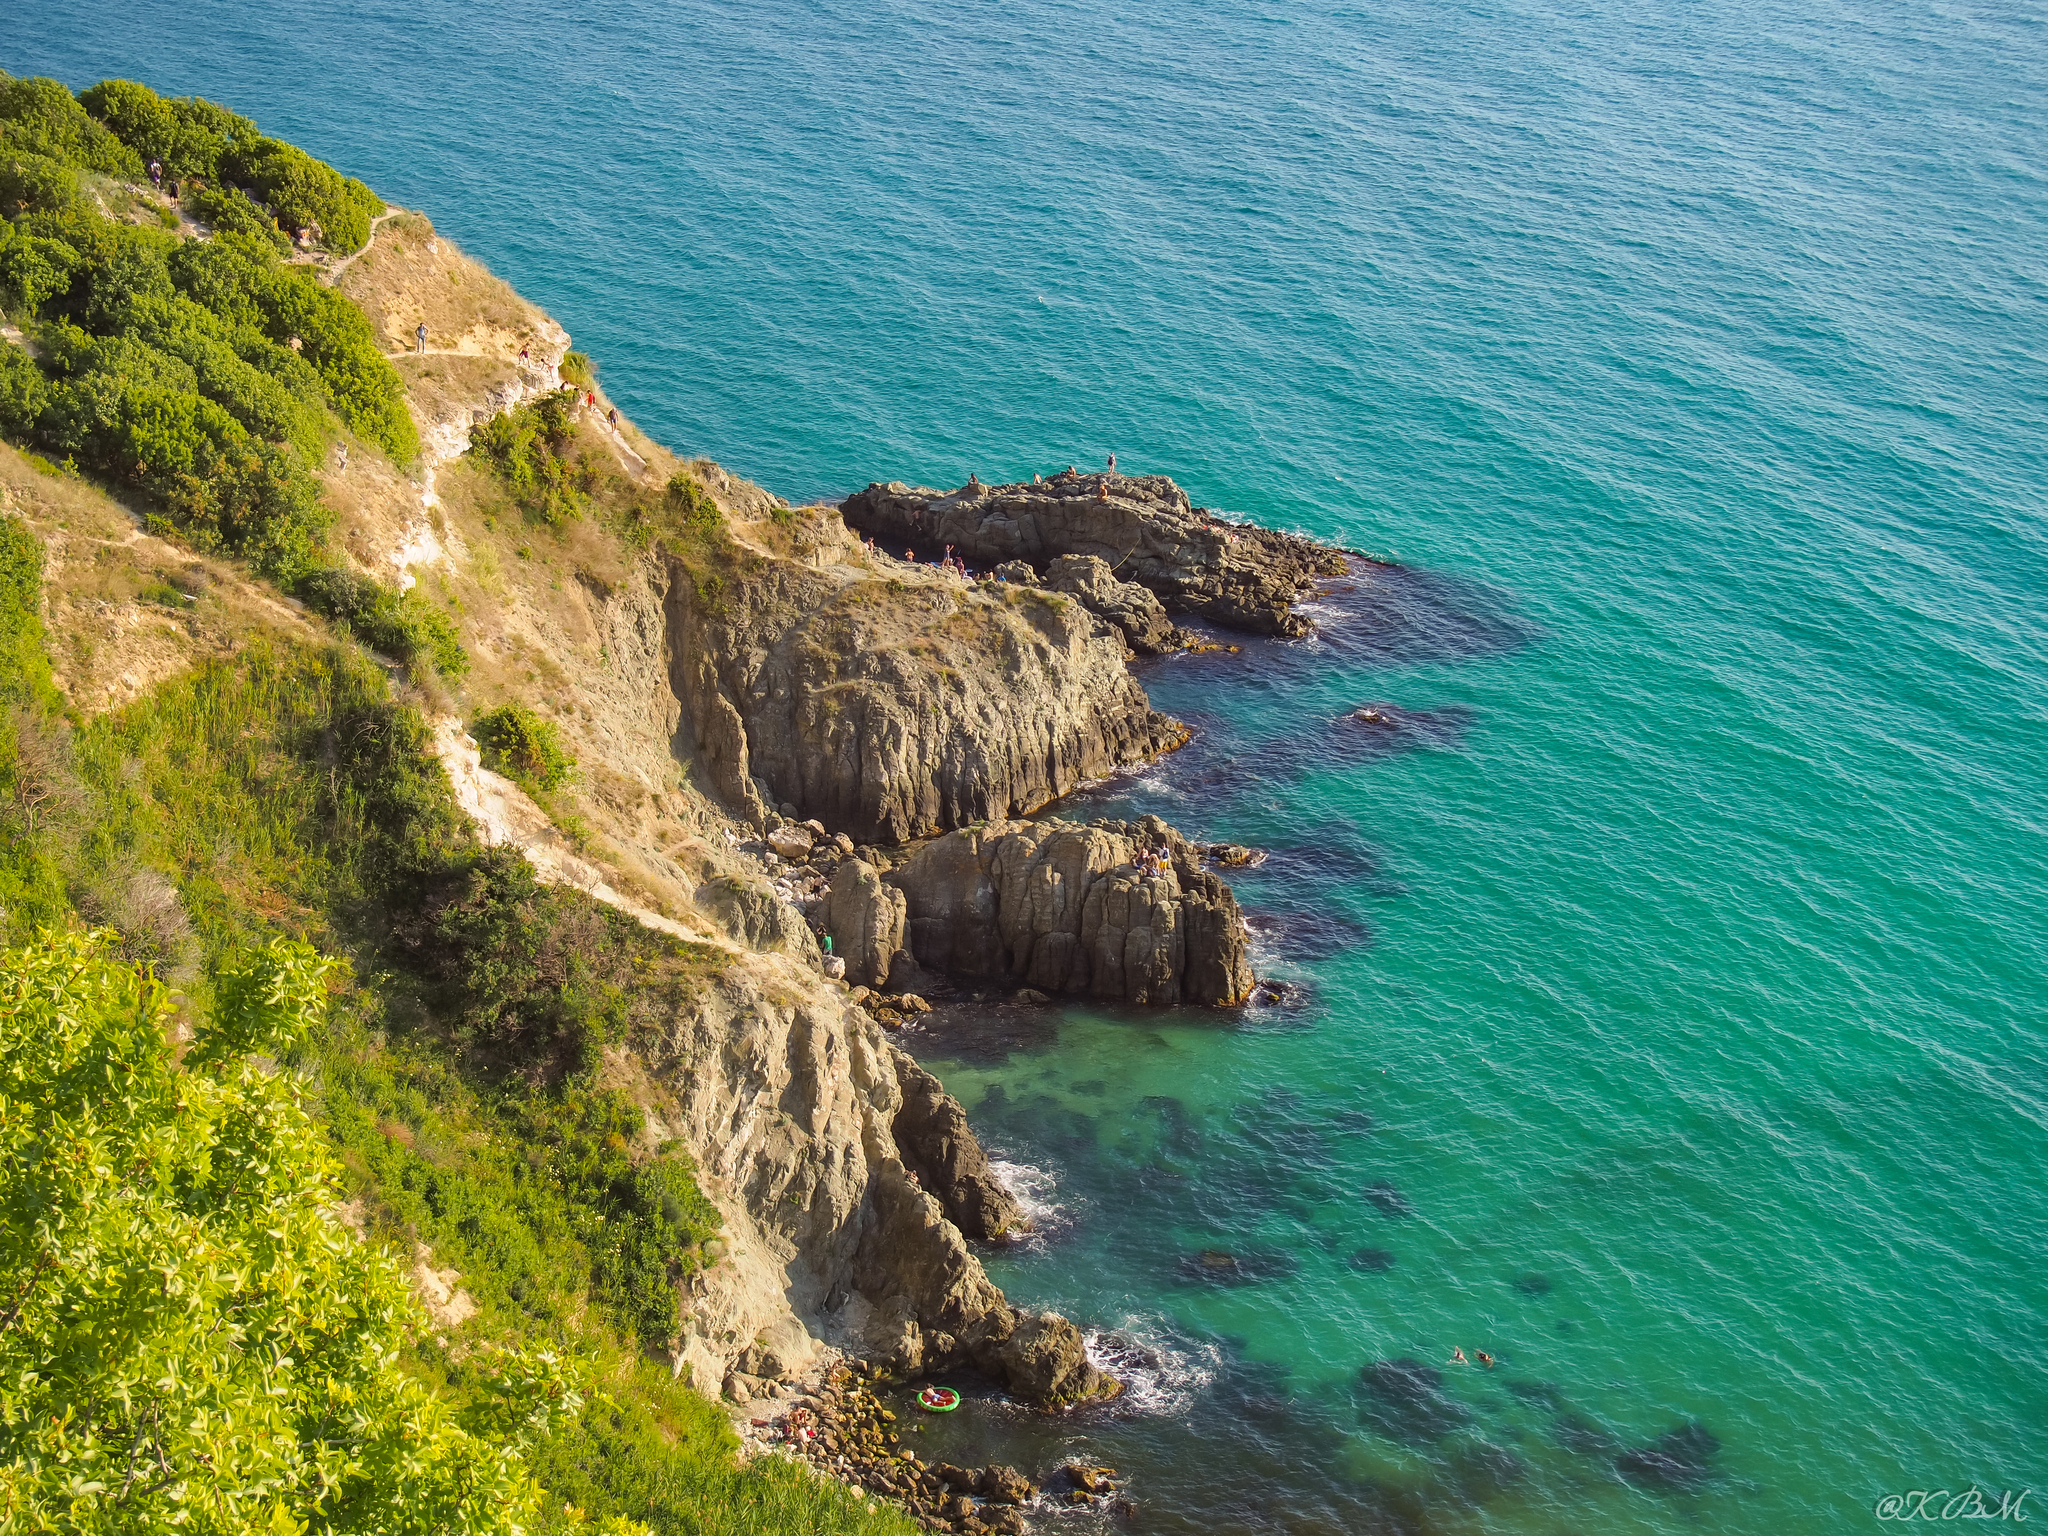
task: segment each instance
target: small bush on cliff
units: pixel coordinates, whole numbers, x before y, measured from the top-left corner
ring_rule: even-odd
[[[359,250],[367,240],[373,218],[384,210],[381,200],[361,181],[347,177],[291,144],[260,136],[232,141],[220,158],[219,179],[249,190],[273,211],[279,224],[287,230],[316,229],[321,244],[343,253]]]
[[[574,468],[565,456],[573,437],[576,390],[562,389],[475,425],[470,434],[471,452],[505,484],[523,510],[554,527],[579,515],[584,501]]]
[[[0,217],[32,212],[57,213],[68,211],[78,199],[77,174],[60,162],[7,143],[0,138]]]
[[[344,627],[367,645],[402,662],[430,664],[443,678],[454,680],[466,675],[470,663],[452,619],[415,588],[402,592],[394,586],[335,567],[314,567],[296,582],[295,593],[311,607]]]
[[[559,365],[559,372],[566,384],[587,390],[594,390],[596,382],[597,368],[592,359],[583,351],[570,351],[565,353]]]
[[[0,139],[13,146],[60,162],[107,175],[136,178],[144,168],[138,156],[98,121],[94,120],[61,82],[46,78],[16,79],[0,76]]]
[[[684,530],[711,530],[723,526],[723,515],[716,503],[698,480],[686,472],[679,471],[670,478],[665,489],[668,506]]]
[[[279,227],[274,216],[254,202],[240,189],[196,185],[186,191],[180,201],[191,216],[219,233],[242,235],[267,243],[281,253],[290,249],[290,240]]]
[[[485,766],[513,780],[529,791],[552,791],[567,782],[575,770],[575,759],[562,744],[556,726],[522,704],[510,703],[480,715],[472,727]]]
[[[79,104],[133,151],[142,162],[157,161],[168,180],[216,179],[223,156],[233,144],[259,138],[255,123],[202,98],[166,99],[140,83],[107,79],[80,94]]]

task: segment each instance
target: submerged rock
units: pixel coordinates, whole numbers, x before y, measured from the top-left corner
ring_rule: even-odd
[[[1464,1425],[1472,1417],[1468,1409],[1439,1391],[1444,1377],[1436,1367],[1405,1357],[1375,1362],[1363,1368],[1361,1378],[1366,1400],[1361,1416],[1366,1423],[1390,1438],[1409,1444],[1423,1444],[1437,1440]]]
[[[1393,1185],[1383,1182],[1371,1184],[1365,1191],[1365,1198],[1381,1212],[1389,1217],[1404,1218],[1413,1216],[1413,1206],[1406,1196]]]
[[[1710,1460],[1721,1450],[1719,1439],[1696,1420],[1673,1428],[1648,1446],[1627,1450],[1615,1458],[1615,1467],[1622,1477],[1640,1487],[1660,1492],[1687,1491],[1698,1487],[1711,1476]]]
[[[1269,1279],[1290,1277],[1298,1271],[1298,1264],[1292,1256],[1281,1252],[1257,1251],[1240,1254],[1214,1248],[1181,1258],[1177,1271],[1183,1279],[1221,1285],[1237,1285],[1250,1284]]]

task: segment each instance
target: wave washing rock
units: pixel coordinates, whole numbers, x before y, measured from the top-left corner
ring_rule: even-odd
[[[673,689],[685,707],[683,750],[691,752],[726,802],[760,819],[764,802],[786,804],[861,843],[887,845],[982,820],[1028,813],[1119,765],[1146,760],[1185,743],[1187,727],[1154,711],[1125,666],[1124,648],[1076,602],[1032,589],[983,588],[893,562],[882,571],[822,570],[789,561],[756,560],[709,597],[678,567],[669,583],[667,625]]]
[[[985,486],[974,482],[951,493],[894,482],[872,484],[841,503],[841,513],[852,526],[892,543],[907,539],[926,546],[950,544],[972,565],[992,568],[1006,561],[1023,561],[1044,572],[1062,554],[1100,557],[1119,580],[1141,584],[1177,610],[1195,613],[1224,626],[1260,634],[1304,636],[1313,626],[1291,607],[1321,579],[1345,574],[1341,554],[1284,532],[1216,521],[1206,509],[1193,508],[1185,492],[1165,476],[1131,477],[1064,473],[1042,483]]]
[[[899,1050],[895,1054],[897,1076],[903,1091],[903,1105],[891,1128],[902,1159],[918,1176],[923,1187],[937,1197],[951,1219],[968,1237],[985,1242],[999,1241],[1025,1230],[1029,1224],[1015,1199],[997,1179],[959,1101],[945,1091],[940,1081]]]
[[[962,978],[1130,1003],[1236,1005],[1256,984],[1248,954],[1248,934],[1233,894],[1223,880],[1201,868],[1195,850],[1158,817],[1135,823],[1002,822],[952,833],[930,842],[885,878],[907,896],[909,948],[919,964]],[[1148,873],[1137,862],[1143,852],[1163,848],[1169,855],[1160,869]]]

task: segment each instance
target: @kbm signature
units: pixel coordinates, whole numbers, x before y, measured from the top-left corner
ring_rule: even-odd
[[[1882,1496],[1874,1505],[1873,1512],[1878,1520],[1888,1521],[2006,1520],[2025,1524],[2028,1518],[2021,1508],[2032,1489],[2006,1490],[1994,1496],[1983,1492],[1973,1485],[1962,1491],[1948,1489],[1914,1490]]]

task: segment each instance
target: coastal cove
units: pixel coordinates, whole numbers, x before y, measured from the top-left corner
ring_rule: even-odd
[[[1877,1],[1844,8],[1380,8],[1010,6],[535,8],[491,20],[438,0],[306,18],[290,7],[56,2],[5,40],[5,68],[85,86],[113,74],[222,99],[411,209],[561,323],[647,437],[803,502],[888,483],[1027,482],[1071,464],[1173,478],[1198,505],[1380,557],[1320,581],[1304,637],[1193,630],[1242,649],[1134,658],[1151,709],[1193,728],[1188,745],[1050,807],[1073,819],[1161,817],[1191,840],[1259,850],[1225,878],[1250,919],[1256,974],[1290,984],[1280,1004],[1242,1009],[950,1000],[894,1037],[957,1098],[1036,1230],[974,1251],[1011,1302],[1072,1318],[1123,1395],[1051,1415],[1006,1402],[966,1371],[960,1411],[920,1418],[900,1388],[882,1397],[926,1459],[1045,1473],[1072,1458],[1112,1464],[1133,1510],[1030,1508],[1044,1531],[1837,1533],[1906,1488],[2046,1489],[2048,997],[2048,343],[2038,251],[2048,247],[2048,49],[2036,18]],[[908,790],[861,827],[862,840],[910,825]]]

